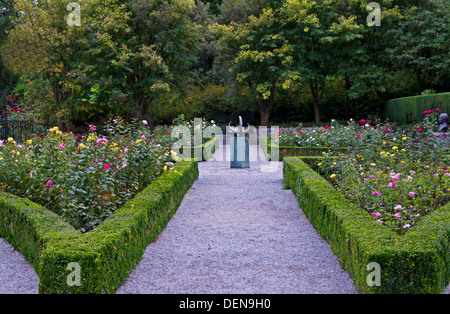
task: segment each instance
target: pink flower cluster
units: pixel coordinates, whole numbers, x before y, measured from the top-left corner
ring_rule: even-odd
[[[97,140],[97,144],[103,143],[107,144],[108,142],[109,141],[105,138],[101,138]]]
[[[433,110],[429,110],[427,111],[423,111],[424,116],[425,115],[434,113],[433,112]],[[441,110],[438,108],[436,108],[435,111],[438,112]]]

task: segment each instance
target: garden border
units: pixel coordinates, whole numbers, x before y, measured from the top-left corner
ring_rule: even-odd
[[[178,161],[172,170],[166,171],[148,186],[111,215],[97,228],[85,234],[76,230],[57,215],[44,207],[25,199],[0,191],[0,235],[24,255],[25,259],[32,265],[39,277],[39,293],[114,293],[123,283],[140,260],[145,249],[159,234],[176,211],[184,196],[199,175],[197,160]],[[79,263],[80,282],[70,280],[74,268],[68,268],[69,263]]]
[[[283,160],[283,180],[284,188],[291,188],[301,208],[323,239],[329,243],[332,250],[338,258],[343,268],[351,275],[358,290],[363,293],[386,293],[390,294],[407,293],[441,293],[450,281],[450,202],[421,219],[406,235],[400,236],[383,225],[379,225],[366,211],[344,198],[343,194],[334,189],[328,182],[303,161],[319,162],[320,157],[288,157]],[[367,265],[373,261],[380,265],[380,286],[368,286],[368,277],[371,269]]]

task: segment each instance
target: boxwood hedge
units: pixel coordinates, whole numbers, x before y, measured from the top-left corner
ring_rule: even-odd
[[[352,277],[358,290],[363,293],[387,293],[391,294],[410,293],[441,293],[450,280],[450,203],[425,216],[410,230],[405,235],[400,236],[386,227],[377,223],[368,213],[358,206],[345,199],[343,195],[332,187],[326,180],[308,166],[302,157],[291,157],[283,159],[283,178],[285,188],[291,188],[296,197],[300,206],[323,239],[327,241],[343,267]],[[368,278],[372,269],[367,266],[372,262],[378,263],[380,267],[380,285],[368,285]]]
[[[147,245],[153,241],[165,226],[198,176],[198,168],[197,161],[189,160],[176,162],[173,170],[166,171],[156,180],[115,212],[97,228],[84,234],[76,230],[57,215],[43,207],[23,198],[0,192],[0,235],[24,255],[39,275],[39,293],[114,293],[121,285],[140,260]],[[70,263],[79,263],[80,285],[74,285],[68,280],[75,268],[68,267]]]
[[[432,110],[439,108],[441,112],[450,113],[450,92],[444,93],[426,95],[405,97],[392,99],[385,103],[382,109],[382,116],[390,121],[393,121],[404,124],[419,122],[423,120],[423,112],[431,109]]]

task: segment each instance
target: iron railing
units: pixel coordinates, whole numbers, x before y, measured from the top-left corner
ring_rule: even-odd
[[[12,138],[18,143],[24,143],[28,139],[32,137],[37,131],[36,124],[32,121],[23,121],[12,119],[8,116],[8,106],[6,102],[0,102],[0,140],[7,140],[8,138]]]

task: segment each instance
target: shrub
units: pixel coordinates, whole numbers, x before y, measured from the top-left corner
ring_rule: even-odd
[[[93,229],[138,192],[152,182],[168,168],[170,168],[177,157],[170,153],[170,142],[164,142],[164,147],[141,122],[125,126],[118,121],[107,126],[107,136],[97,134],[93,125],[89,135],[77,137],[71,134],[61,132],[55,127],[42,139],[38,137],[28,140],[26,144],[20,146],[11,138],[0,143],[0,190],[24,197],[40,204],[60,215],[76,228],[84,232]]]
[[[387,130],[382,126],[373,127],[353,125],[355,135],[353,139],[348,140],[348,152],[341,153],[338,160],[326,160],[312,166],[319,170],[332,184],[348,198],[366,210],[376,219],[378,223],[387,225],[400,234],[404,233],[415,225],[424,216],[450,201],[450,178],[447,153],[444,143],[439,134],[438,138],[433,131],[436,125],[437,114],[427,110],[424,121],[410,130],[405,132],[401,131]],[[337,155],[336,151],[324,152],[324,156]]]
[[[0,235],[22,253],[35,269],[40,279],[39,293],[114,293],[122,284],[139,261],[147,245],[156,238],[180,204],[184,196],[198,176],[197,161],[181,161],[176,163],[172,169],[165,172],[144,189],[118,209],[99,226],[92,231],[85,233],[76,230],[53,212],[25,198],[21,198],[4,192],[0,192]],[[68,277],[72,271],[69,263],[77,263],[80,267],[80,285],[68,285]]]
[[[398,98],[389,100],[385,105],[383,111],[383,115],[385,119],[403,124],[420,122],[423,118],[423,112],[432,108],[439,108],[441,112],[450,113],[450,93],[441,93],[439,94],[432,94]]]
[[[291,157],[283,159],[283,178],[285,188],[291,188],[297,199],[300,206],[319,233],[330,245],[343,267],[351,276],[360,293],[441,293],[450,280],[450,203],[437,209],[418,222],[414,229],[401,236],[392,231],[384,225],[379,224],[365,211],[345,198],[341,193],[337,191],[323,178],[302,161],[303,157]],[[378,263],[381,270],[380,285],[368,286],[368,277],[369,273],[367,267],[371,262]],[[319,163],[322,159],[318,157],[306,157],[312,163]]]

